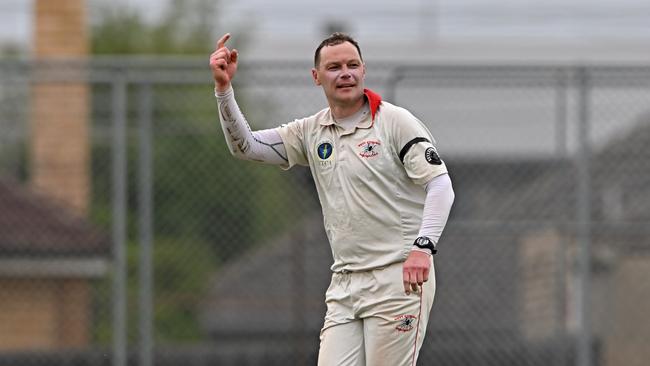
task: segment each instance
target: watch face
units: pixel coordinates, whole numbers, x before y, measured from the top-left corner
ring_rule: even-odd
[[[415,240],[414,244],[420,248],[425,249],[429,249],[431,252],[431,254],[435,254],[437,252],[433,243],[428,237],[419,237]]]

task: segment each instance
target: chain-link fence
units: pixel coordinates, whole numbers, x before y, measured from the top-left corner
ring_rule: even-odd
[[[167,59],[107,59],[48,63],[8,61],[0,62],[0,365],[315,365],[331,256],[324,233],[318,202],[308,169],[296,168],[289,171],[234,159],[229,155],[219,126],[210,76],[205,60]],[[419,365],[642,365],[649,357],[650,329],[644,314],[650,306],[650,191],[650,171],[645,167],[650,153],[650,68],[629,66],[505,65],[398,65],[369,62],[366,85],[421,118],[433,132],[454,183],[456,202],[436,256],[437,294]],[[236,79],[236,97],[254,129],[269,128],[324,108],[323,92],[312,84],[308,63],[252,62],[242,64]]]

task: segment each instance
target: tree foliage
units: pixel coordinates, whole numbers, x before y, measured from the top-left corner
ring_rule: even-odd
[[[212,20],[215,14],[216,2],[207,0],[173,0],[166,11],[160,19],[154,22],[147,22],[139,12],[134,8],[122,6],[116,7],[107,3],[102,5],[101,15],[92,30],[92,53],[96,55],[157,54],[199,54],[204,55],[211,50],[214,44]]]
[[[202,336],[197,316],[198,303],[208,284],[208,277],[223,263],[282,232],[300,213],[295,210],[297,197],[304,193],[293,182],[295,175],[283,173],[277,168],[236,160],[230,156],[220,130],[209,72],[206,64],[206,85],[154,85],[154,146],[153,157],[155,304],[155,330],[157,340],[195,340]],[[213,0],[173,1],[168,12],[156,22],[146,23],[137,12],[128,8],[106,9],[94,25],[92,35],[92,50],[95,55],[174,54],[199,54],[207,58],[214,45],[210,19],[214,18]],[[136,305],[137,251],[138,184],[137,180],[138,142],[133,133],[128,140],[128,187],[129,268],[129,302]],[[111,146],[95,145],[93,149],[93,191],[110,192]],[[111,196],[95,194],[92,211],[94,221],[109,227],[111,218]],[[138,94],[134,87],[129,87],[129,125],[137,125]],[[95,87],[93,101],[95,110],[111,104],[105,87]],[[102,324],[99,331],[99,340],[107,340],[110,326]],[[239,103],[245,105],[245,94],[239,94]]]

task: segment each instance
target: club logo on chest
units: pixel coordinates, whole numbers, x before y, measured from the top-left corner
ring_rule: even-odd
[[[367,140],[358,144],[357,147],[359,150],[359,156],[366,158],[371,158],[379,155],[381,142],[376,140]]]
[[[321,140],[316,146],[316,154],[318,158],[318,165],[322,168],[331,166],[334,159],[333,155],[334,151],[334,147],[333,143],[329,140]]]

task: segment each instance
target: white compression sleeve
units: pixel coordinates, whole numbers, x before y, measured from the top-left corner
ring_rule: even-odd
[[[230,151],[233,156],[246,160],[250,160],[277,165],[282,165],[288,162],[286,150],[277,129],[269,129],[252,132],[249,125],[238,106],[234,96],[234,90],[231,88],[222,93],[214,91],[217,101],[220,121],[225,138]]]
[[[443,174],[433,178],[425,187],[427,193],[424,206],[422,224],[418,236],[426,236],[436,245],[446,224],[455,196],[450,179],[448,174]]]

